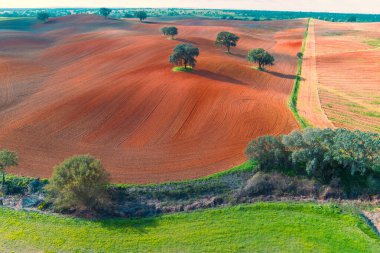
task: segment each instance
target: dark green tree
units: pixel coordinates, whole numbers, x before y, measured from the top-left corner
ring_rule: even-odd
[[[37,19],[42,21],[46,23],[48,21],[49,17],[49,13],[45,12],[38,12],[37,15]]]
[[[172,55],[170,55],[169,60],[172,63],[178,66],[184,66],[186,70],[187,66],[192,66],[190,67],[194,68],[196,64],[196,60],[195,57],[199,56],[199,49],[191,44],[178,44],[174,49]]]
[[[107,193],[106,188],[109,183],[109,174],[104,170],[100,161],[88,155],[79,155],[67,159],[59,165],[55,167],[52,177],[47,187],[49,198],[53,203],[54,207],[58,210],[72,209],[79,210],[90,210],[94,211],[103,210],[109,205],[109,197]]]
[[[139,18],[140,22],[141,22],[147,18],[147,13],[144,11],[137,11],[135,14],[136,17]]]
[[[239,37],[238,36],[234,34],[229,32],[223,31],[218,34],[215,43],[215,45],[222,47],[224,47],[223,46],[227,48],[227,52],[230,53],[230,48],[236,46],[239,39]]]
[[[112,11],[111,9],[107,8],[100,8],[99,11],[100,14],[106,18],[107,18]]]
[[[264,66],[269,65],[273,65],[274,63],[274,57],[268,53],[268,52],[261,48],[257,48],[259,49],[254,49],[249,51],[247,56],[247,60],[250,62],[258,63],[259,64],[259,68],[260,70],[264,69]]]
[[[0,171],[2,174],[2,191],[5,196],[6,192],[6,183],[5,181],[6,169],[9,167],[17,166],[18,164],[18,157],[16,153],[8,150],[0,150]]]
[[[178,35],[178,31],[177,27],[173,26],[170,26],[166,28],[166,35],[168,35],[172,37],[173,40],[174,38],[174,36]]]

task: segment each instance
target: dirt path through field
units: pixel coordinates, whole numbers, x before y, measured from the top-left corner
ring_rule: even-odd
[[[334,126],[328,119],[323,110],[320,103],[318,81],[316,62],[315,37],[314,25],[314,21],[315,20],[311,19],[309,24],[308,35],[306,40],[306,44],[303,58],[301,80],[298,101],[298,106],[299,114],[315,127],[322,128],[333,128]]]

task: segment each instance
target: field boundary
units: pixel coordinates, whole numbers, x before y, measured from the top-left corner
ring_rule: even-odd
[[[226,170],[211,174],[203,177],[197,178],[178,181],[171,181],[158,183],[140,184],[113,183],[110,184],[110,187],[124,188],[135,187],[149,187],[168,186],[172,186],[184,184],[188,184],[208,181],[225,177],[234,174],[249,172],[253,172],[255,170],[257,163],[248,160],[243,163],[233,167]],[[23,182],[23,185],[26,185],[33,180],[39,179],[47,184],[49,180],[48,178],[40,178],[24,176],[21,176],[13,174],[6,174],[6,181],[12,181],[14,180]]]
[[[310,18],[309,18],[307,22],[306,29],[304,33],[304,36],[301,49],[302,56],[298,58],[298,63],[296,77],[295,81],[290,97],[288,104],[289,107],[301,128],[303,129],[308,127],[312,127],[312,124],[299,114],[297,107],[298,94],[301,80],[303,58],[303,55],[305,50],[308,33]]]

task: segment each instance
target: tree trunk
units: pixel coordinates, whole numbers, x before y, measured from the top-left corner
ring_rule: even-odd
[[[5,173],[6,172],[2,171],[2,190],[4,197],[6,194],[5,179]]]
[[[230,53],[230,46],[227,46],[227,52]]]

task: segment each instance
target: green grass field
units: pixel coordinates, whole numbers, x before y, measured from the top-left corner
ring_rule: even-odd
[[[166,215],[160,217],[140,219],[113,219],[97,221],[93,221],[18,211],[0,208],[0,252],[16,251],[20,252],[346,252],[380,252],[380,240],[375,234],[358,216],[346,213],[342,213],[340,208],[330,205],[283,203],[259,203],[255,204],[185,213]]]

